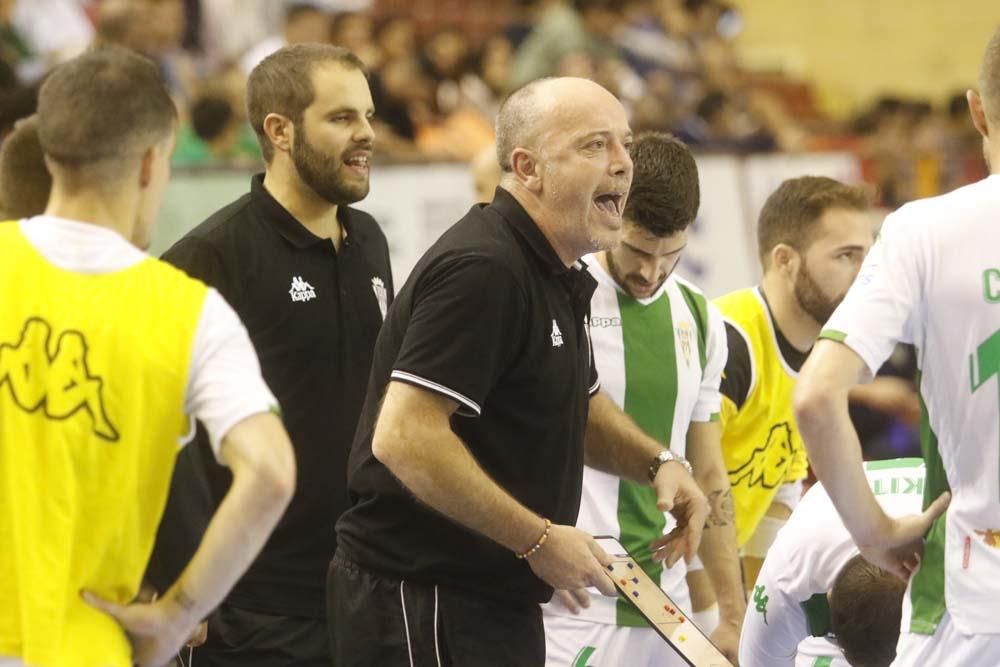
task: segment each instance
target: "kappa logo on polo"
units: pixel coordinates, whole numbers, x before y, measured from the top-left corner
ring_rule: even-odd
[[[388,302],[388,295],[384,283],[380,277],[373,277],[371,281],[373,291],[376,297],[383,321],[384,320],[387,312]]]
[[[553,347],[560,347],[564,344],[562,332],[561,332],[555,319],[553,319],[552,326],[551,338]]]
[[[297,302],[308,301],[316,298],[316,294],[312,285],[306,281],[300,276],[293,276],[291,286],[289,292],[292,302]]]

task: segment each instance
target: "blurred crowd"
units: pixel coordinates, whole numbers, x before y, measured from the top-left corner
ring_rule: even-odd
[[[277,0],[0,0],[0,139],[17,119],[32,113],[37,84],[51,66],[97,42],[125,45],[157,60],[170,81],[185,120],[174,161],[179,166],[250,166],[259,160],[258,148],[244,116],[243,91],[246,75],[262,58],[287,43],[325,41],[352,49],[370,67],[381,162],[467,161],[491,145],[494,114],[504,94],[526,82],[547,75],[579,75],[597,80],[625,102],[636,130],[654,129],[672,132],[698,151],[748,152],[838,149],[859,153],[867,179],[878,185],[885,206],[947,190],[984,174],[978,138],[968,119],[962,94],[943,101],[883,99],[847,124],[824,116],[808,84],[774,73],[744,71],[733,46],[744,20],[738,10],[721,0]]]

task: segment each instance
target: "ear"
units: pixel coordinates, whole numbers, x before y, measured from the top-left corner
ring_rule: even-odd
[[[142,155],[139,174],[139,184],[141,189],[145,189],[149,186],[153,179],[153,175],[155,163],[158,156],[158,147],[154,145],[148,148]]]
[[[521,147],[514,149],[511,155],[511,165],[512,171],[516,179],[525,187],[529,190],[536,193],[540,192],[542,187],[542,177],[540,161],[534,151]]]
[[[989,130],[986,118],[986,114],[981,97],[977,91],[971,89],[966,92],[966,98],[969,105],[969,110],[973,123],[976,128],[984,138],[989,138]]]
[[[778,243],[771,251],[771,265],[774,270],[781,272],[790,272],[794,275],[798,270],[800,259],[799,253],[792,247],[783,243]]]
[[[290,119],[277,113],[270,113],[265,118],[263,124],[263,128],[276,152],[290,152],[294,141],[294,126]]]

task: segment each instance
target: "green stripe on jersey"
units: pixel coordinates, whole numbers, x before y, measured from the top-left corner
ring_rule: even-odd
[[[813,664],[812,667],[831,667],[833,663],[833,657],[818,657]]]
[[[703,375],[706,364],[707,356],[707,342],[709,323],[708,307],[706,298],[701,294],[694,291],[677,280],[676,283],[689,308],[696,322],[698,330],[699,357]]]
[[[864,468],[868,471],[874,471],[890,469],[895,469],[919,467],[923,464],[923,460],[915,457],[909,457],[905,458],[891,459],[884,460],[870,461],[864,462]]]
[[[847,334],[837,330],[827,329],[821,331],[818,337],[820,339],[827,339],[842,343],[847,339]]]
[[[933,635],[945,611],[944,579],[945,522],[947,513],[938,516],[927,536],[924,552],[919,569],[913,577],[910,593],[910,600],[912,609],[910,631],[919,634]],[[921,447],[926,468],[923,503],[924,509],[943,492],[950,491],[938,447],[938,438],[930,426],[927,408],[922,395],[919,395],[921,412],[920,431]],[[920,386],[920,374],[916,382]]]
[[[624,348],[625,382],[624,410],[644,432],[666,446],[670,444],[678,384],[675,342],[669,295],[665,294],[651,304],[644,305],[626,295],[618,294]],[[662,535],[666,525],[665,515],[656,507],[656,492],[650,487],[621,479],[619,483],[618,516],[621,543],[648,575],[659,584],[663,570],[662,564],[653,560],[648,543]],[[644,628],[647,623],[628,601],[618,598],[616,618],[618,625]]]

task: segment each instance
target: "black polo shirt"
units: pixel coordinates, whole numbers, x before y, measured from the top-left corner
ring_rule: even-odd
[[[339,250],[304,227],[264,189],[262,175],[252,178],[251,192],[211,216],[168,250],[162,258],[219,290],[240,316],[256,349],[266,382],[279,401],[283,421],[294,447],[298,472],[295,496],[264,550],[227,599],[231,604],[252,610],[294,616],[325,617],[324,586],[326,569],[335,549],[335,521],[347,506],[346,463],[366,391],[374,346],[393,287],[387,242],[372,216],[342,205],[337,216],[346,234]],[[213,512],[228,488],[232,475],[215,461],[202,430],[196,442],[184,452],[194,460],[178,466],[170,503],[160,534],[159,550],[174,551],[173,565],[184,565],[183,548],[176,548],[192,520],[189,501],[176,496],[208,487]]]
[[[393,304],[378,340],[368,393],[349,462],[349,490],[353,504],[337,524],[338,543],[345,557],[378,574],[466,589],[493,598],[534,602],[547,601],[553,591],[508,549],[452,521],[421,503],[371,454],[372,435],[381,400],[390,381],[404,382],[450,397],[460,405],[450,424],[488,475],[525,506],[556,523],[575,524],[581,496],[584,436],[590,397],[599,388],[585,322],[596,283],[580,263],[568,270],[530,217],[511,195],[498,187],[493,204],[476,206],[424,254]]]

